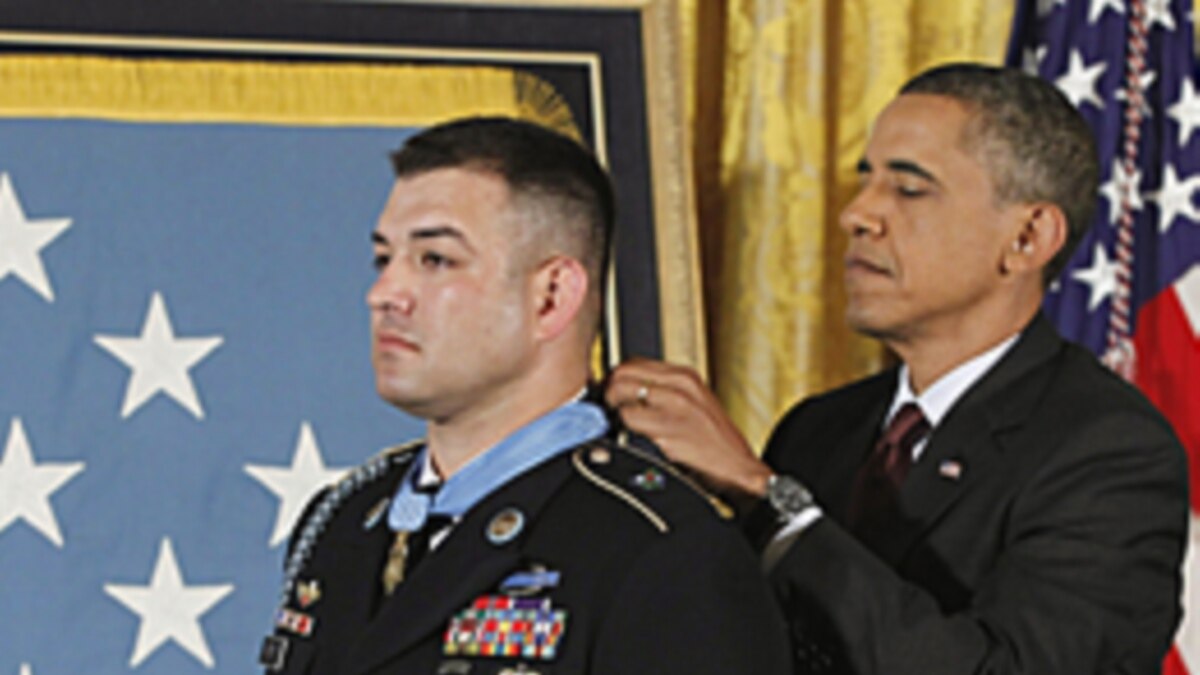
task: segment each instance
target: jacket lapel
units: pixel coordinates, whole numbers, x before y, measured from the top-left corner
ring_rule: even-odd
[[[347,659],[347,675],[356,675],[370,670],[414,648],[433,634],[442,632],[453,615],[466,608],[477,596],[493,592],[507,573],[519,566],[527,536],[541,509],[571,474],[569,453],[564,453],[501,488],[471,509],[440,546],[423,559],[410,578],[398,587],[392,597],[385,600],[377,616]],[[514,540],[500,545],[489,542],[486,533],[491,520],[502,510],[515,507],[524,517],[523,531]]]
[[[989,470],[1004,456],[1001,435],[1023,424],[1032,412],[1048,377],[1031,375],[1059,351],[1063,343],[1048,320],[1039,313],[1007,355],[958,401],[934,431],[922,457],[912,468],[900,492],[899,507],[887,524],[866,538],[869,546],[892,565],[899,565],[922,537],[962,495],[986,478]]]

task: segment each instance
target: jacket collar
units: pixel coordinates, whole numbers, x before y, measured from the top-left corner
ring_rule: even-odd
[[[466,607],[478,596],[496,588],[506,574],[520,566],[530,528],[550,500],[572,475],[571,452],[558,456],[497,490],[472,508],[439,547],[427,555],[411,576],[385,601],[376,618],[367,628],[363,637],[348,655],[345,667],[346,675],[358,675],[369,671],[417,646],[434,634],[440,634],[456,611]],[[525,527],[512,541],[493,544],[486,535],[492,520],[511,508],[523,514]]]
[[[1013,348],[956,403],[933,433],[923,456],[912,468],[900,492],[898,511],[887,525],[864,537],[864,542],[890,563],[899,565],[922,535],[1003,456],[1004,447],[998,440],[1007,431],[1022,426],[1037,407],[1050,375],[1045,366],[1065,345],[1049,321],[1040,312],[1026,328]],[[871,429],[878,430],[879,417]]]

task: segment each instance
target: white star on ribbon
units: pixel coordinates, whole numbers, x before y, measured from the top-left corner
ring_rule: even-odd
[[[1176,27],[1172,11],[1170,6],[1171,0],[1147,0],[1146,5],[1147,21],[1147,30],[1152,30],[1155,23],[1160,23],[1169,31],[1174,31]]]
[[[1114,293],[1117,287],[1116,262],[1110,262],[1103,245],[1098,242],[1095,247],[1095,253],[1091,267],[1077,270],[1072,274],[1072,278],[1088,285],[1090,292],[1088,307],[1088,312],[1093,312],[1103,301]]]
[[[1109,207],[1109,224],[1116,224],[1119,220],[1124,185],[1130,185],[1129,196],[1132,211],[1140,211],[1144,205],[1140,190],[1141,172],[1136,170],[1131,177],[1126,174],[1121,161],[1116,159],[1113,164],[1110,179],[1100,189],[1100,193],[1107,200]]]
[[[1168,115],[1176,120],[1180,127],[1179,143],[1181,146],[1187,144],[1191,135],[1200,125],[1200,98],[1195,89],[1190,78],[1185,77],[1178,102],[1174,105],[1168,108]]]
[[[1103,108],[1103,102],[1096,90],[1097,81],[1107,68],[1107,64],[1100,60],[1091,65],[1086,65],[1079,50],[1072,50],[1070,55],[1067,73],[1056,79],[1055,84],[1078,109],[1085,102],[1089,102],[1098,108]]]
[[[203,419],[204,413],[189,373],[191,368],[222,344],[223,338],[219,336],[196,338],[176,338],[162,294],[155,292],[152,297],[140,336],[136,338],[98,335],[94,339],[96,344],[108,351],[131,369],[121,414],[125,419],[159,392],[166,393],[198,419]]]
[[[315,436],[308,422],[303,422],[290,468],[260,465],[245,465],[245,471],[278,497],[280,501],[273,533],[268,545],[274,547],[286,540],[308,501],[322,488],[337,479],[348,468],[327,468],[324,464]]]
[[[19,518],[24,520],[60,549],[63,545],[63,538],[49,498],[62,486],[86,466],[81,462],[36,464],[20,418],[12,418],[4,455],[0,460],[0,533]]]
[[[0,173],[0,281],[13,274],[49,302],[54,301],[54,292],[39,253],[71,226],[71,219],[53,219],[27,220],[8,173]]]
[[[26,663],[22,663],[20,667],[19,675],[32,675],[32,670],[30,664]]]
[[[1090,0],[1088,20],[1090,24],[1095,24],[1099,19],[1106,8],[1111,8],[1118,13],[1124,13],[1123,0]]]
[[[234,589],[233,584],[224,584],[190,587],[185,584],[169,538],[163,538],[151,580],[147,586],[108,584],[104,586],[105,592],[141,618],[134,650],[129,665],[134,669],[169,640],[174,640],[182,648],[208,668],[214,667],[214,660],[199,622],[199,618]]]
[[[1147,200],[1157,203],[1159,208],[1159,225],[1160,233],[1166,234],[1176,218],[1182,216],[1195,222],[1200,222],[1200,212],[1194,204],[1194,199],[1200,192],[1200,174],[1193,175],[1181,181],[1177,176],[1174,166],[1168,164],[1164,169],[1162,186],[1157,191],[1146,194]]]

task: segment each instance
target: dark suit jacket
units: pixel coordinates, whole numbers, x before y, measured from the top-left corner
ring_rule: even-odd
[[[1026,673],[1039,675],[1156,674],[1180,618],[1180,566],[1188,525],[1186,455],[1165,421],[1137,391],[1104,369],[1089,353],[1060,339],[1048,321],[1039,315],[1001,362],[963,396],[933,433],[901,490],[901,512],[886,528],[858,539],[843,528],[852,480],[878,434],[896,386],[895,370],[799,404],[784,417],[771,438],[765,458],[778,471],[794,475],[809,485],[827,515],[800,536],[770,575],[791,627],[799,672],[905,675]]]
[[[411,458],[402,455],[383,476],[362,486],[338,507],[297,577],[308,588],[316,580],[320,598],[301,608],[299,594],[289,593],[287,608],[314,620],[311,636],[277,627],[276,636],[287,638],[289,655],[283,672],[290,675],[443,674],[478,675],[505,672],[608,675],[719,674],[782,674],[789,671],[786,628],[750,548],[732,523],[719,517],[705,497],[652,460],[603,442],[604,452],[595,453],[595,443],[564,454],[511,481],[471,509],[441,545],[426,556],[390,598],[381,598],[379,578],[392,537],[384,517],[372,524],[371,514],[393,494]],[[504,578],[537,564],[561,574],[558,585],[534,594],[567,613],[566,630],[553,660],[443,655],[444,634],[452,618],[481,595],[495,595]],[[496,513],[514,507],[524,514],[525,525],[515,540],[497,546],[485,534]]]

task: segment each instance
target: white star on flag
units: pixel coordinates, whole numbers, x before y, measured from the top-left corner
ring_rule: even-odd
[[[285,541],[310,498],[322,488],[335,480],[349,468],[327,468],[324,464],[315,436],[308,421],[301,425],[300,434],[290,468],[284,467],[257,465],[245,465],[245,471],[278,497],[280,502],[274,529],[269,544],[272,548]]]
[[[131,369],[121,414],[125,419],[159,392],[166,393],[198,419],[203,419],[204,413],[189,373],[191,368],[222,344],[223,338],[219,336],[196,338],[176,338],[165,302],[160,292],[154,292],[140,336],[136,338],[98,335],[94,339],[97,344],[108,351]]]
[[[1147,0],[1146,4],[1147,24],[1147,29],[1152,30],[1155,23],[1161,23],[1168,31],[1174,31],[1176,26],[1170,5],[1171,0]]]
[[[1197,93],[1190,79],[1184,79],[1182,86],[1180,98],[1176,104],[1168,108],[1168,115],[1176,120],[1180,127],[1179,144],[1182,146],[1187,144],[1193,131],[1200,127],[1200,97]]]
[[[71,226],[71,219],[55,219],[27,220],[8,173],[0,173],[0,281],[13,274],[49,302],[54,301],[54,292],[39,253]]]
[[[1140,190],[1141,174],[1137,169],[1131,177],[1126,175],[1123,164],[1118,160],[1113,163],[1111,177],[1100,189],[1101,195],[1105,197],[1109,206],[1109,222],[1115,225],[1120,217],[1120,210],[1123,194],[1123,185],[1130,185],[1129,195],[1132,211],[1140,211],[1143,207],[1143,202]]]
[[[233,584],[224,584],[188,587],[184,582],[169,538],[163,538],[158,557],[148,586],[105,584],[104,591],[141,618],[135,647],[129,665],[134,669],[167,641],[172,640],[208,668],[214,667],[214,660],[199,622],[199,618],[234,589]]]
[[[1072,50],[1069,59],[1068,72],[1056,79],[1055,84],[1068,98],[1076,108],[1080,108],[1083,102],[1089,102],[1098,108],[1103,108],[1103,102],[1096,90],[1097,80],[1107,68],[1107,64],[1100,60],[1090,66],[1086,65],[1079,50]]]
[[[30,665],[24,662],[20,667],[19,675],[32,675],[32,670]]]
[[[1159,190],[1146,194],[1147,200],[1157,203],[1159,208],[1159,233],[1167,233],[1176,217],[1182,216],[1193,221],[1200,221],[1200,212],[1193,202],[1194,198],[1200,191],[1200,174],[1191,176],[1181,181],[1178,177],[1174,166],[1167,165],[1164,171],[1162,184]]]
[[[1106,8],[1111,8],[1118,13],[1124,13],[1123,0],[1091,0],[1089,4],[1089,12],[1088,19],[1089,23],[1093,24],[1097,22]]]
[[[56,518],[49,501],[51,495],[85,467],[82,462],[36,464],[20,418],[12,418],[3,458],[0,458],[0,533],[20,517],[59,548],[63,547],[63,538]]]
[[[1075,279],[1090,286],[1090,294],[1088,306],[1088,312],[1093,311],[1108,297],[1115,291],[1117,286],[1116,263],[1109,261],[1103,245],[1097,243],[1095,247],[1095,253],[1091,267],[1075,271],[1071,276]]]

